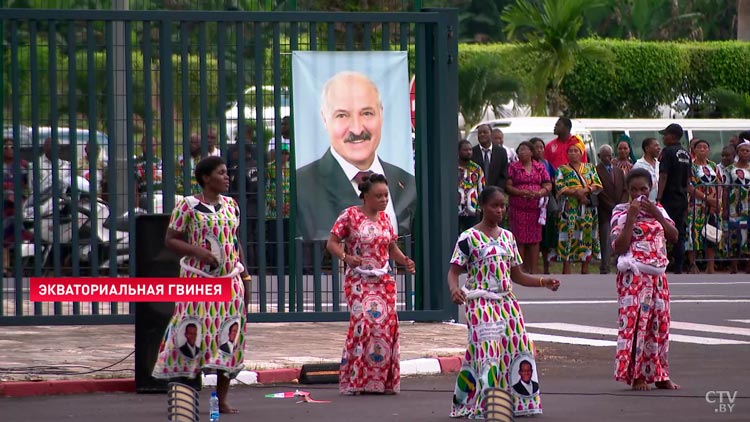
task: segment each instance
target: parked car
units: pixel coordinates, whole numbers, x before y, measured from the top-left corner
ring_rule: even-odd
[[[498,128],[504,132],[504,146],[515,150],[521,142],[526,141],[533,137],[541,138],[546,143],[556,138],[553,132],[554,126],[558,119],[557,117],[520,117],[514,118],[497,119],[483,122],[473,127],[467,136],[472,145],[478,145],[477,132],[478,125],[488,124],[493,129]],[[586,153],[594,163],[597,155],[591,133],[583,123],[579,120],[573,119],[571,133],[581,137],[586,147]]]

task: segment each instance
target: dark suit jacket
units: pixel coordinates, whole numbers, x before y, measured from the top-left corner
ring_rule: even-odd
[[[493,145],[491,154],[489,170],[485,176],[486,186],[493,185],[505,190],[507,177],[507,173],[508,159],[506,150],[500,146]],[[472,155],[472,160],[484,170],[484,158],[480,145],[473,146]]]
[[[348,207],[361,204],[362,200],[358,197],[344,171],[333,156],[329,149],[321,158],[299,169],[296,173],[299,225],[299,232],[305,240],[327,240],[334,223],[341,212]],[[380,160],[387,180],[397,219],[399,236],[411,233],[416,203],[416,184],[415,177],[398,167]]]
[[[612,166],[612,174],[610,175],[603,163],[599,163],[595,168],[601,181],[603,188],[598,197],[599,201],[598,210],[600,216],[611,217],[612,211],[615,205],[628,201],[628,193],[625,184],[625,175],[623,171],[616,166]]]
[[[226,343],[222,343],[224,344],[220,345],[220,350],[226,353],[230,353],[229,343],[228,342]]]
[[[196,354],[193,354],[190,349],[187,343],[186,343],[178,349],[186,356],[190,358],[195,358],[198,352],[196,350]]]
[[[517,383],[513,385],[513,389],[518,393],[521,395],[525,396],[529,396],[534,394],[538,392],[539,386],[538,388],[538,383],[532,380],[531,382],[533,391],[529,392],[520,381]]]

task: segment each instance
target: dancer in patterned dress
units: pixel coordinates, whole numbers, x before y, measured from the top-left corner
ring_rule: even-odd
[[[738,267],[738,259],[750,257],[750,141],[744,141],[736,146],[737,161],[728,167],[725,176],[725,182],[728,186],[724,193],[725,205],[723,211],[725,221],[728,221],[729,237],[728,243],[730,255],[733,259],[731,265],[731,273],[737,273]],[[750,260],[745,259],[746,271],[750,274]]]
[[[577,143],[568,147],[568,164],[561,165],[557,170],[555,181],[555,187],[561,208],[560,217],[558,224],[559,234],[556,259],[563,262],[563,274],[570,274],[570,262],[581,262],[581,274],[587,274],[589,261],[600,257],[600,248],[598,232],[598,223],[597,206],[591,202],[603,187],[593,164],[583,163],[581,159],[584,148],[582,144]]]
[[[456,383],[450,417],[484,418],[485,400],[487,389],[500,388],[512,394],[514,415],[529,415],[542,413],[534,345],[526,332],[520,307],[512,291],[511,281],[530,287],[545,287],[556,292],[560,285],[557,279],[530,276],[524,273],[521,268],[522,261],[513,233],[498,226],[506,211],[506,197],[496,186],[489,186],[480,194],[480,206],[482,210],[482,221],[459,235],[451,260],[448,281],[452,301],[457,304],[465,304],[468,329],[468,345]],[[465,287],[459,287],[458,280],[462,272],[469,273]],[[528,378],[529,368],[532,376]]]
[[[626,178],[631,203],[615,205],[611,221],[611,235],[614,254],[621,255],[618,259],[617,285],[619,309],[619,325],[614,378],[626,383],[636,390],[649,390],[652,383],[659,389],[678,389],[679,385],[671,382],[668,364],[670,309],[669,289],[665,272],[668,263],[666,241],[674,242],[678,241],[678,232],[664,208],[648,199],[652,181],[651,176],[646,169],[633,169]]]
[[[719,222],[718,218],[721,207],[721,197],[719,191],[719,186],[723,181],[722,173],[717,164],[708,159],[710,147],[707,141],[702,139],[697,139],[692,144],[693,161],[692,166],[692,174],[688,191],[688,240],[687,251],[691,274],[698,274],[699,270],[696,264],[696,251],[705,251],[707,262],[707,273],[714,274],[714,260],[717,244],[706,241],[703,231],[707,223],[719,228]]]
[[[339,389],[341,394],[377,393],[394,394],[400,392],[400,368],[398,319],[396,309],[396,284],[389,267],[390,256],[398,263],[404,265],[409,272],[415,273],[415,262],[404,255],[396,243],[397,237],[386,211],[389,192],[386,177],[378,173],[363,177],[358,186],[364,204],[343,209],[333,226],[327,245],[328,251],[347,265],[344,288],[350,313],[350,323],[340,366]]]
[[[232,281],[232,299],[228,302],[176,302],[173,316],[166,330],[152,374],[155,378],[165,379],[182,377],[195,378],[204,369],[217,370],[217,391],[221,413],[239,413],[227,401],[230,379],[236,376],[243,367],[246,313],[243,282],[250,279],[243,265],[242,250],[239,246],[238,228],[240,221],[239,207],[233,199],[219,194],[229,189],[229,179],[226,166],[220,157],[209,157],[199,161],[195,168],[195,177],[202,190],[201,194],[185,197],[178,202],[173,211],[166,236],[166,246],[182,255],[180,277],[230,277]],[[235,343],[230,347],[220,347],[233,339]]]

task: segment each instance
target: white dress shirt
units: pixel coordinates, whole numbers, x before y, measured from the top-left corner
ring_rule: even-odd
[[[277,140],[273,140],[273,141],[268,143],[267,151],[269,152],[274,150],[276,145],[278,141]],[[290,146],[290,140],[291,139],[282,137],[281,140],[281,145],[284,146]]]
[[[360,191],[355,181],[353,180],[359,171],[372,171],[372,172],[384,175],[384,171],[378,156],[376,156],[370,168],[365,170],[361,170],[346,160],[336,152],[334,148],[331,148],[330,151],[335,159],[344,171],[358,197],[360,195]],[[385,210],[389,217],[395,232],[398,234],[398,225],[392,197],[389,190],[388,204]],[[389,183],[393,183],[390,180]]]
[[[651,174],[652,184],[652,188],[649,194],[649,201],[655,202],[657,198],[658,189],[659,173],[659,162],[657,159],[653,159],[655,163],[653,167],[645,158],[641,158],[636,161],[632,169],[641,168],[645,169]]]
[[[517,153],[513,149],[503,145],[503,147],[506,151],[508,159],[509,164],[514,162],[518,160],[518,158]]]
[[[36,201],[40,201],[44,195],[52,190],[54,174],[53,163],[46,155],[42,154],[36,163],[30,163],[28,171],[29,183],[30,188],[33,199],[27,202],[27,206],[31,207]],[[64,194],[66,190],[70,187],[73,180],[73,173],[69,162],[58,158],[58,173],[57,177],[59,190],[59,194]],[[34,172],[34,164],[39,166],[39,189],[35,192]]]

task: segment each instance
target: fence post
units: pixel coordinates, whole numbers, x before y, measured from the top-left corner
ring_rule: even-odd
[[[446,282],[449,261],[457,231],[456,183],[457,177],[457,159],[455,146],[458,139],[457,111],[458,107],[458,33],[458,9],[422,9],[428,12],[439,13],[438,23],[425,33],[425,46],[428,50],[422,58],[427,61],[425,68],[426,80],[421,86],[426,105],[421,111],[427,115],[427,127],[418,140],[422,165],[421,174],[421,232],[418,238],[422,254],[422,276],[424,291],[425,309],[444,310],[450,318],[457,319],[457,307],[452,304]]]

